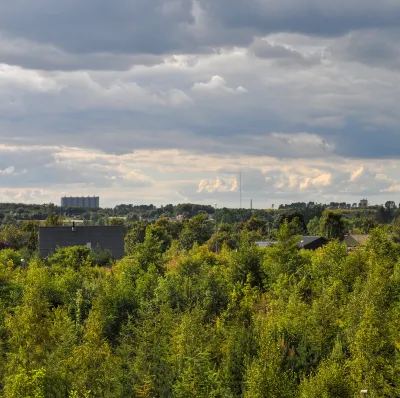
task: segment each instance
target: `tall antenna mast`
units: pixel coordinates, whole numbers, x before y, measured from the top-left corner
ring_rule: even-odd
[[[242,193],[241,178],[241,174],[242,174],[240,170],[239,175],[239,183],[240,199],[240,210],[242,206]]]

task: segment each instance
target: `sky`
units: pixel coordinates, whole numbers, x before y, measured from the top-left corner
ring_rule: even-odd
[[[399,110],[400,94],[400,2],[396,0],[121,0],[1,0],[0,8],[0,202],[59,203],[62,195],[100,195],[100,205],[106,207],[122,203],[163,205],[189,202],[231,207],[239,207],[239,172],[241,177],[243,207],[266,208],[283,203],[344,201],[354,203],[365,197],[372,203],[383,203],[388,200],[400,201],[400,114]]]

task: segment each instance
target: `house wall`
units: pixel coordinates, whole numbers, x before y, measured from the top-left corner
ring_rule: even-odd
[[[94,249],[98,246],[102,249],[107,249],[111,251],[114,258],[118,259],[124,257],[124,230],[123,226],[77,226],[73,232],[71,227],[39,227],[39,252],[42,257],[46,257],[55,251],[56,247],[85,246],[90,243],[91,248]]]

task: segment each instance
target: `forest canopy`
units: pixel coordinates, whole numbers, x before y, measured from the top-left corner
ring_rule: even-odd
[[[335,239],[316,251],[298,250],[299,223],[297,218],[282,221],[273,246],[261,249],[254,242],[262,232],[262,226],[253,221],[238,229],[228,226],[221,228],[217,238],[207,216],[200,216],[178,228],[164,218],[153,224],[135,224],[126,234],[126,256],[117,262],[91,250],[81,247],[62,248],[47,259],[40,259],[34,250],[4,248],[0,253],[0,389],[3,397],[313,397],[355,397],[365,388],[371,397],[400,397],[400,248],[384,225],[371,230],[366,245],[349,252],[344,244]]]

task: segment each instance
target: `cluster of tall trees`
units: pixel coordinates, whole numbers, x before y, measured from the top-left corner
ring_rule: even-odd
[[[206,217],[198,216],[179,227],[165,219],[153,224],[136,223],[126,235],[127,256],[111,266],[103,267],[93,251],[83,247],[62,248],[46,260],[32,253],[22,261],[27,252],[10,249],[0,249],[0,395],[6,397],[263,397],[344,398],[358,396],[361,389],[366,389],[370,397],[400,397],[400,248],[384,227],[372,228],[367,245],[349,253],[337,239],[315,252],[298,249],[299,219],[283,220],[276,234],[277,244],[262,250],[253,243],[261,225],[255,219],[240,230],[228,225],[216,235]]]

